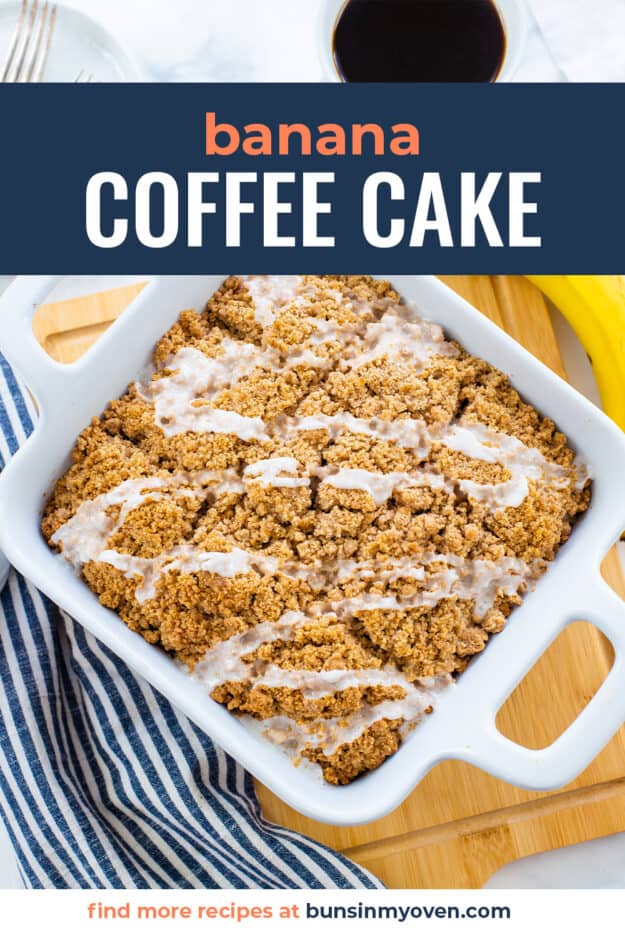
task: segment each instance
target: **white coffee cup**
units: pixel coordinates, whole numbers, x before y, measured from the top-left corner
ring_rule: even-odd
[[[497,82],[509,81],[519,65],[525,46],[529,23],[529,19],[525,0],[491,0],[497,9],[503,23],[506,40],[503,62],[496,79]],[[321,0],[318,34],[319,53],[325,79],[329,81],[342,81],[341,77],[337,69],[333,54],[333,37],[339,17],[348,0]]]

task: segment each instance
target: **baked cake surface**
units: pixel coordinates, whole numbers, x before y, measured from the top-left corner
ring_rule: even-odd
[[[156,347],[152,379],[135,383],[79,436],[70,468],[58,482],[43,514],[42,530],[49,543],[73,565],[104,605],[116,611],[127,625],[180,661],[217,701],[236,714],[257,721],[262,732],[293,755],[318,765],[328,783],[344,784],[383,762],[495,633],[552,560],[590,499],[590,482],[562,433],[521,398],[503,374],[446,338],[439,326],[422,320],[387,283],[364,277],[256,277],[229,277],[201,313],[186,311]]]

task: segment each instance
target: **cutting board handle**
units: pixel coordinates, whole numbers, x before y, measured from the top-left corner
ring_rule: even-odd
[[[495,724],[496,713],[487,723],[481,723],[468,751],[464,751],[463,758],[482,769],[512,784],[535,790],[550,790],[563,787],[577,777],[608,743],[625,721],[625,602],[610,588],[597,570],[589,582],[585,577],[581,589],[581,596],[567,618],[568,622],[582,620],[591,622],[604,633],[614,647],[614,662],[607,677],[584,709],[562,734],[548,747],[537,750],[529,749],[514,742],[500,733]],[[546,708],[551,704],[547,698],[544,703]]]

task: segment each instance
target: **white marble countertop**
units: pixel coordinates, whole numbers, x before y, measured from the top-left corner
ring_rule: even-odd
[[[64,0],[65,4],[90,15],[108,29],[141,63],[148,79],[166,81],[314,81],[322,78],[317,46],[317,26],[322,0],[203,0],[92,0]],[[536,21],[530,13],[530,25],[525,53],[515,79],[521,81],[560,81],[563,76],[552,57]],[[554,0],[531,0],[546,3]]]
[[[625,889],[625,833],[618,833],[607,837],[521,859],[505,866],[491,877],[485,887],[491,889]]]
[[[314,81],[322,78],[317,37],[321,0],[176,0],[175,4],[168,0],[64,0],[65,4],[90,15],[104,26],[142,63],[148,80],[181,81]],[[528,11],[527,43],[514,81],[553,82],[568,80],[625,80],[625,48],[621,40],[625,23],[625,5],[622,0],[522,0]]]

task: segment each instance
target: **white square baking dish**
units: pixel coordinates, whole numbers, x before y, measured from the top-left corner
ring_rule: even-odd
[[[129,630],[114,613],[106,609],[66,563],[50,551],[39,532],[40,516],[47,491],[64,469],[77,434],[147,366],[154,344],[186,307],[202,308],[224,277],[156,277],[90,351],[79,362],[66,366],[55,363],[43,352],[32,334],[31,317],[59,278],[19,278],[0,299],[0,347],[37,399],[42,416],[33,434],[0,477],[0,546],[14,566],[155,686],[267,786],[301,813],[331,825],[353,825],[372,821],[395,808],[435,764],[447,759],[465,760],[513,784],[540,791],[560,787],[579,775],[625,721],[625,605],[602,580],[598,565],[625,527],[625,435],[601,412],[434,277],[388,276],[397,289],[424,317],[436,321],[469,350],[504,371],[521,394],[539,410],[551,416],[589,466],[594,480],[592,504],[549,570],[508,623],[443,698],[438,709],[421,724],[394,756],[373,772],[342,788],[329,785],[308,769],[294,766],[286,755],[209,698],[205,690],[163,653]],[[592,701],[555,743],[543,750],[531,751],[503,737],[494,726],[499,707],[566,623],[587,618],[603,631],[615,648],[614,667]]]

